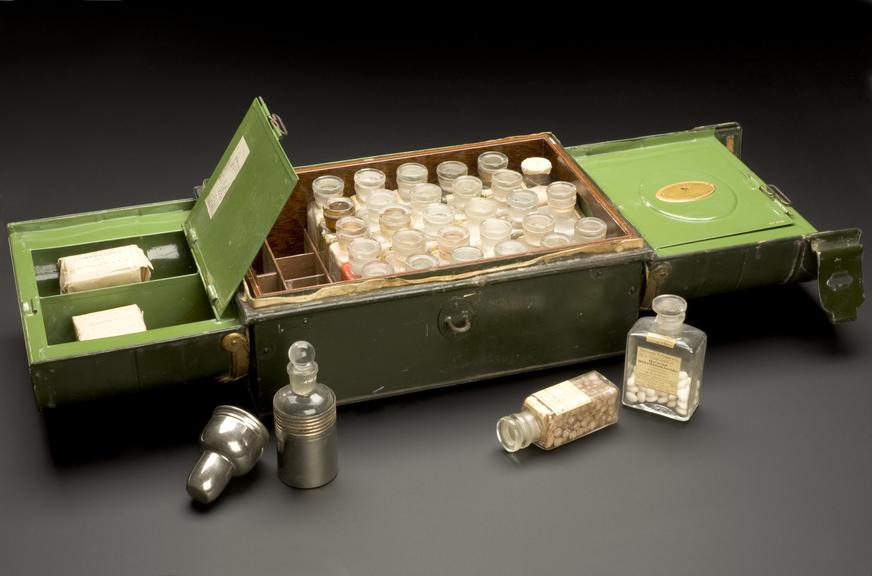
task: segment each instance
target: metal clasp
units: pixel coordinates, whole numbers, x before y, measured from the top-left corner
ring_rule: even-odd
[[[232,332],[225,335],[221,341],[221,348],[228,353],[229,357],[230,368],[229,373],[219,379],[220,382],[231,382],[243,378],[248,374],[249,368],[249,341],[247,337],[244,333],[236,332]]]
[[[279,137],[282,138],[288,135],[288,132],[281,118],[278,114],[272,113],[270,116],[270,121],[272,125],[276,130],[279,134]]]

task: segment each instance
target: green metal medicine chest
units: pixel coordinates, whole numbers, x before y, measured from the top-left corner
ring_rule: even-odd
[[[27,354],[36,401],[39,409],[202,379],[233,380],[246,376],[263,412],[269,412],[273,391],[286,383],[287,348],[294,340],[307,339],[317,346],[324,376],[343,403],[487,378],[622,353],[627,331],[653,296],[667,292],[693,297],[761,285],[817,279],[822,304],[833,322],[852,320],[863,299],[859,229],[817,233],[776,187],[768,185],[740,161],[741,128],[733,123],[663,135],[565,148],[549,133],[296,168],[292,167],[279,142],[286,129],[259,98],[255,100],[198,198],[9,224],[8,231]],[[347,196],[353,192],[352,173],[365,166],[382,168],[392,185],[396,166],[409,160],[427,164],[433,181],[436,163],[449,159],[464,160],[474,174],[475,158],[484,150],[503,150],[515,170],[526,156],[543,156],[552,161],[554,179],[571,180],[579,187],[579,209],[608,221],[608,236],[602,242],[365,281],[342,281],[329,271],[324,250],[305,230],[312,179],[326,173],[344,178]],[[135,243],[144,250],[155,268],[150,281],[61,295],[56,264],[59,257]],[[73,332],[71,316],[129,304],[140,305],[148,328],[146,332],[79,342]]]

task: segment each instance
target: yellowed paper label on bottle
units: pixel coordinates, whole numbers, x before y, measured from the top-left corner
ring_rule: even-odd
[[[65,257],[58,259],[58,276],[61,294],[146,281],[150,278],[152,265],[141,248],[135,245],[123,246]]]
[[[635,382],[637,386],[649,388],[668,394],[677,394],[678,384],[680,379],[681,357],[657,351],[644,347],[638,347],[634,372]]]
[[[135,304],[72,317],[74,327],[78,341],[83,341],[146,331],[142,310]]]
[[[675,339],[670,337],[652,333],[646,336],[646,339],[648,342],[657,344],[671,348],[675,348],[674,347],[676,343]]]
[[[245,163],[250,152],[250,150],[244,137],[242,137],[237,144],[209,191],[205,201],[208,214],[211,220],[217,211],[229,190]]]
[[[559,415],[589,403],[591,400],[590,396],[577,387],[573,380],[568,380],[539,391],[532,395],[530,399],[544,408],[543,414],[551,413],[555,415]]]

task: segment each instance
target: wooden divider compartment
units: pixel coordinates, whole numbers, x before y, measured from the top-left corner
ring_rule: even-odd
[[[353,174],[363,168],[376,168],[386,173],[386,188],[396,189],[395,173],[399,165],[408,162],[416,162],[426,165],[429,171],[428,182],[437,183],[436,166],[443,161],[456,160],[466,163],[469,175],[477,175],[477,158],[483,152],[493,150],[506,154],[509,159],[508,168],[520,172],[521,162],[530,156],[547,157],[553,165],[551,179],[573,182],[578,188],[578,206],[584,214],[601,218],[608,226],[606,242],[620,239],[639,238],[638,234],[565,150],[556,138],[548,132],[474,143],[295,168],[299,181],[268,236],[259,256],[248,271],[246,279],[255,297],[307,292],[338,280],[330,277],[325,257],[317,251],[307,233],[307,207],[313,197],[311,185],[315,178],[327,174],[341,177],[345,184],[345,196],[354,195]],[[518,258],[493,257],[472,264],[487,266]],[[449,273],[458,266],[447,265],[426,272],[431,275]],[[532,249],[523,256],[561,250],[559,249]],[[421,274],[415,271],[396,274],[397,276]]]

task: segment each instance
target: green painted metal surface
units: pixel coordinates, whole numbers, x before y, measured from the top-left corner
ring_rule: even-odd
[[[638,230],[660,257],[806,234],[816,231],[797,212],[775,193],[716,137],[713,129],[569,148],[570,153],[623,214]],[[668,185],[690,182],[710,184],[714,191],[695,200],[679,201],[664,200],[660,193]]]
[[[281,131],[258,98],[246,116],[199,201],[168,202],[9,224],[9,240],[35,397],[40,408],[225,375],[231,362],[220,342],[228,333],[248,330],[254,371],[251,383],[265,413],[275,390],[286,383],[287,348],[294,340],[307,339],[318,347],[323,379],[344,403],[471,381],[622,353],[627,331],[652,296],[669,291],[692,297],[761,285],[818,278],[822,302],[834,321],[851,320],[863,299],[859,230],[817,233],[775,189],[765,184],[732,154],[741,149],[741,128],[733,124],[676,133],[568,148],[652,246],[620,253],[576,255],[560,261],[500,272],[480,268],[481,275],[467,279],[386,289],[373,293],[255,309],[237,294],[237,304],[230,299],[298,178],[277,141]],[[155,265],[149,282],[60,295],[56,262],[59,257],[131,243],[141,246]],[[145,312],[147,332],[84,342],[74,341],[71,316],[130,303],[137,303]],[[674,180],[714,180],[717,189],[730,191],[737,201],[711,195],[694,203],[657,211],[656,190]],[[223,188],[222,202],[208,199]],[[706,205],[720,217],[706,219]],[[238,152],[244,138],[247,155]]]
[[[233,306],[219,319],[215,319],[181,229],[193,205],[192,201],[175,201],[9,224],[8,233],[25,341],[36,402],[40,408],[139,390],[156,386],[224,375],[229,367],[228,355],[219,345],[224,335],[242,328]],[[147,252],[155,267],[151,281],[69,294],[59,294],[56,258],[135,242]],[[71,318],[75,315],[136,303],[143,311],[149,331],[82,342],[76,341]]]
[[[643,264],[648,248],[629,253],[582,256],[563,262],[486,275],[437,287],[429,286],[396,289],[363,297],[333,299],[309,304],[252,309],[243,300],[239,307],[251,329],[256,369],[254,384],[262,411],[269,412],[274,391],[287,383],[287,349],[295,340],[304,339],[317,346],[321,380],[331,386],[342,403],[483,379],[616,354],[624,349],[627,330],[638,317]]]
[[[216,318],[221,316],[232,299],[251,263],[257,254],[298,179],[279,141],[282,128],[272,117],[261,98],[257,98],[249,109],[209,180],[203,193],[192,210],[185,228],[191,250],[196,261],[208,296]]]

